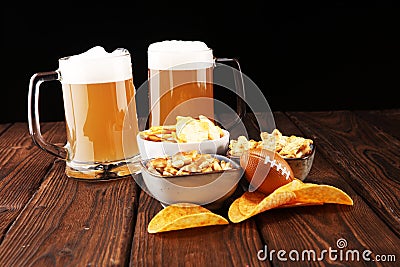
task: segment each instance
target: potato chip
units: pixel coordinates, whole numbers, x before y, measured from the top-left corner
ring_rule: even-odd
[[[246,151],[253,148],[260,148],[275,151],[285,159],[292,158],[302,158],[307,156],[311,154],[312,150],[313,140],[306,138],[293,135],[289,136],[284,136],[278,129],[274,129],[271,133],[265,132],[261,132],[260,135],[261,141],[247,140],[247,138],[243,136],[239,136],[237,140],[231,140],[229,146],[231,155],[236,156],[240,156]]]
[[[176,204],[173,204],[164,208],[152,218],[148,225],[148,233],[156,233],[177,230],[191,228],[208,226],[215,225],[224,225],[229,224],[229,221],[223,217],[219,215],[214,213],[207,209],[199,205],[186,203],[180,203]]]
[[[183,143],[200,142],[208,140],[214,140],[223,137],[224,133],[220,127],[216,125],[208,118],[206,116],[200,115],[198,119],[188,116],[176,116],[176,124],[174,125],[152,126],[147,130],[139,132],[140,138],[147,140],[157,142]]]
[[[222,135],[221,134],[220,127],[216,126],[212,121],[205,116],[201,115],[199,115],[199,118],[200,122],[205,122],[208,126],[208,139],[211,140],[219,139]]]

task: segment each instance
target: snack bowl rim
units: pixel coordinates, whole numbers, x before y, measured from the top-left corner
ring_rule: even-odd
[[[296,158],[286,158],[282,156],[282,158],[286,160],[290,160],[295,161],[293,160],[298,160],[303,161],[301,160],[306,160],[313,156],[313,154],[315,154],[316,147],[315,143],[314,143],[310,145],[311,147],[311,153],[304,157]],[[234,158],[235,159],[240,159],[240,156],[235,156],[230,154],[231,149],[228,149],[226,158],[227,156],[230,159]]]
[[[243,168],[235,161],[223,155],[210,153],[211,156],[221,160],[224,160],[232,164],[232,169],[200,173],[194,173],[182,175],[166,176],[159,175],[151,172],[147,169],[146,164],[149,161],[154,158],[142,160],[140,162],[142,170],[142,176],[147,189],[145,191],[160,202],[164,207],[173,203],[186,202],[196,203],[211,209],[217,209],[221,207],[226,199],[230,197],[236,190],[244,172]],[[190,186],[186,187],[178,184],[184,182],[190,183]],[[214,186],[216,182],[220,186]],[[174,180],[179,183],[175,185]],[[185,192],[190,195],[185,195]],[[224,178],[220,176],[225,175]],[[167,186],[163,188],[164,184]]]
[[[223,131],[224,135],[217,139],[206,140],[198,142],[171,142],[159,141],[155,141],[144,139],[140,136],[140,133],[144,132],[148,132],[151,130],[149,129],[145,129],[147,130],[139,131],[137,135],[140,139],[141,139],[146,142],[158,143],[167,144],[180,144],[178,145],[187,144],[199,144],[205,142],[215,142],[222,139],[228,137],[226,136],[230,137],[230,133],[228,130],[222,129],[221,130]]]
[[[301,161],[310,159],[315,153],[316,147],[315,143],[314,142],[313,140],[313,144],[309,145],[311,146],[311,153],[304,157],[296,158],[288,158],[282,157],[286,160],[292,161],[301,160]]]
[[[141,137],[140,133],[150,130],[148,129],[138,133],[136,136],[138,144],[139,151],[143,159],[148,159],[152,158],[166,156],[164,155],[170,156],[178,152],[194,150],[204,149],[203,154],[217,154],[221,155],[225,154],[228,149],[230,137],[230,132],[222,128],[224,135],[217,139],[209,140],[205,140],[201,142],[171,142],[157,141],[147,140]]]

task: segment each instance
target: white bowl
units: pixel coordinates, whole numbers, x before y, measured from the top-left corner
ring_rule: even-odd
[[[190,143],[180,143],[162,142],[158,142],[142,139],[139,133],[137,136],[137,141],[139,149],[140,154],[142,159],[147,159],[161,157],[166,155],[171,156],[179,152],[187,152],[192,150],[196,150],[202,154],[216,154],[225,155],[228,149],[229,143],[229,131],[223,130],[223,135],[221,138],[213,140],[207,140],[202,142]]]
[[[234,193],[243,174],[243,170],[239,164],[224,156],[214,154],[211,156],[231,163],[232,169],[221,171],[217,171],[206,173],[196,173],[188,175],[172,176],[167,177],[150,172],[145,165],[151,159],[141,160],[142,172],[141,172],[145,187],[141,186],[147,193],[159,201],[164,207],[176,203],[192,203],[201,205],[211,209],[217,209],[221,207],[224,201]]]

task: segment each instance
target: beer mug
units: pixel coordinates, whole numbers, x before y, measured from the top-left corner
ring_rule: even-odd
[[[130,175],[136,170],[140,173],[139,160],[139,154],[136,139],[138,131],[138,123],[135,102],[135,88],[133,84],[131,54],[125,49],[119,48],[110,53],[106,52],[103,47],[97,46],[81,54],[67,57],[60,58],[58,70],[47,72],[40,72],[33,75],[30,80],[28,102],[28,116],[29,132],[36,144],[45,151],[66,161],[66,167],[65,172],[68,177],[93,180],[108,180]],[[39,88],[42,82],[57,80],[61,81],[65,116],[67,141],[65,147],[47,142],[41,135],[38,109],[39,95]]]
[[[237,71],[233,72],[235,87],[233,91],[236,95],[236,105],[235,116],[231,116],[231,121],[222,123],[217,121],[228,130],[243,119],[246,110],[245,95],[239,63],[236,59],[219,58],[213,57],[213,51],[204,42],[195,41],[167,40],[150,44],[148,48],[148,74],[149,96],[149,115],[148,122],[149,126],[168,125],[176,124],[176,116],[187,116],[196,117],[203,115],[216,122],[215,113],[215,107],[218,102],[215,98],[214,85],[214,68],[218,62],[233,62],[236,66]]]

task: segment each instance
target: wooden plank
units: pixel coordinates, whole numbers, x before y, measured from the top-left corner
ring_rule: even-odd
[[[4,124],[0,124],[0,137],[1,135],[1,134],[9,128],[12,124],[10,123],[2,123]]]
[[[364,120],[370,123],[379,129],[394,136],[400,140],[400,109],[390,109],[388,110],[359,110],[354,112]]]
[[[400,141],[391,135],[381,131],[369,123],[361,119],[351,112],[345,111],[338,111],[334,112],[303,112],[289,113],[290,118],[296,123],[303,132],[310,136],[314,136],[316,141],[318,154],[326,158],[343,178],[387,224],[399,237],[400,235],[400,213],[398,197],[400,194],[400,169],[398,163],[400,160]]]
[[[337,243],[341,240],[348,243],[348,248],[343,247],[344,254],[349,249],[356,250],[361,253],[368,249],[375,253],[396,254],[400,240],[390,229],[332,167],[324,158],[318,149],[314,163],[310,173],[305,182],[333,185],[347,192],[354,199],[354,206],[330,205],[302,207],[269,210],[255,217],[259,229],[265,241],[263,259],[272,261],[275,266],[302,266],[312,263],[318,265],[353,264],[351,256],[335,259],[327,254],[321,256],[321,251],[331,248],[338,250]],[[299,136],[305,136],[282,112],[274,113],[277,128],[283,133],[292,134]],[[367,265],[370,263],[362,260],[356,264]],[[308,251],[315,251],[315,259],[314,254],[308,255]],[[276,256],[278,251],[283,251],[280,257]],[[376,235],[377,228],[380,234]]]
[[[130,266],[236,266],[269,266],[268,262],[262,264],[257,258],[257,252],[263,246],[253,220],[251,219],[239,225],[234,224],[194,228],[153,234],[147,233],[147,226],[149,222],[162,208],[158,201],[149,196],[148,194],[142,191],[140,201],[134,237]],[[226,211],[213,211],[227,218]]]
[[[54,160],[54,157],[34,145],[28,132],[27,123],[16,123],[2,134],[0,141],[0,235],[0,242],[4,234],[17,216],[18,216],[32,196],[38,188],[43,178]],[[65,130],[60,123],[45,123],[42,128],[43,136],[51,142],[61,142],[65,137]]]
[[[61,161],[57,161],[52,168],[38,191],[9,230],[0,247],[0,266],[47,266],[51,265],[60,266],[125,266],[129,256],[133,227],[135,219],[136,197],[136,186],[132,177],[108,182],[88,182],[80,181],[66,177],[64,173],[65,163]]]

